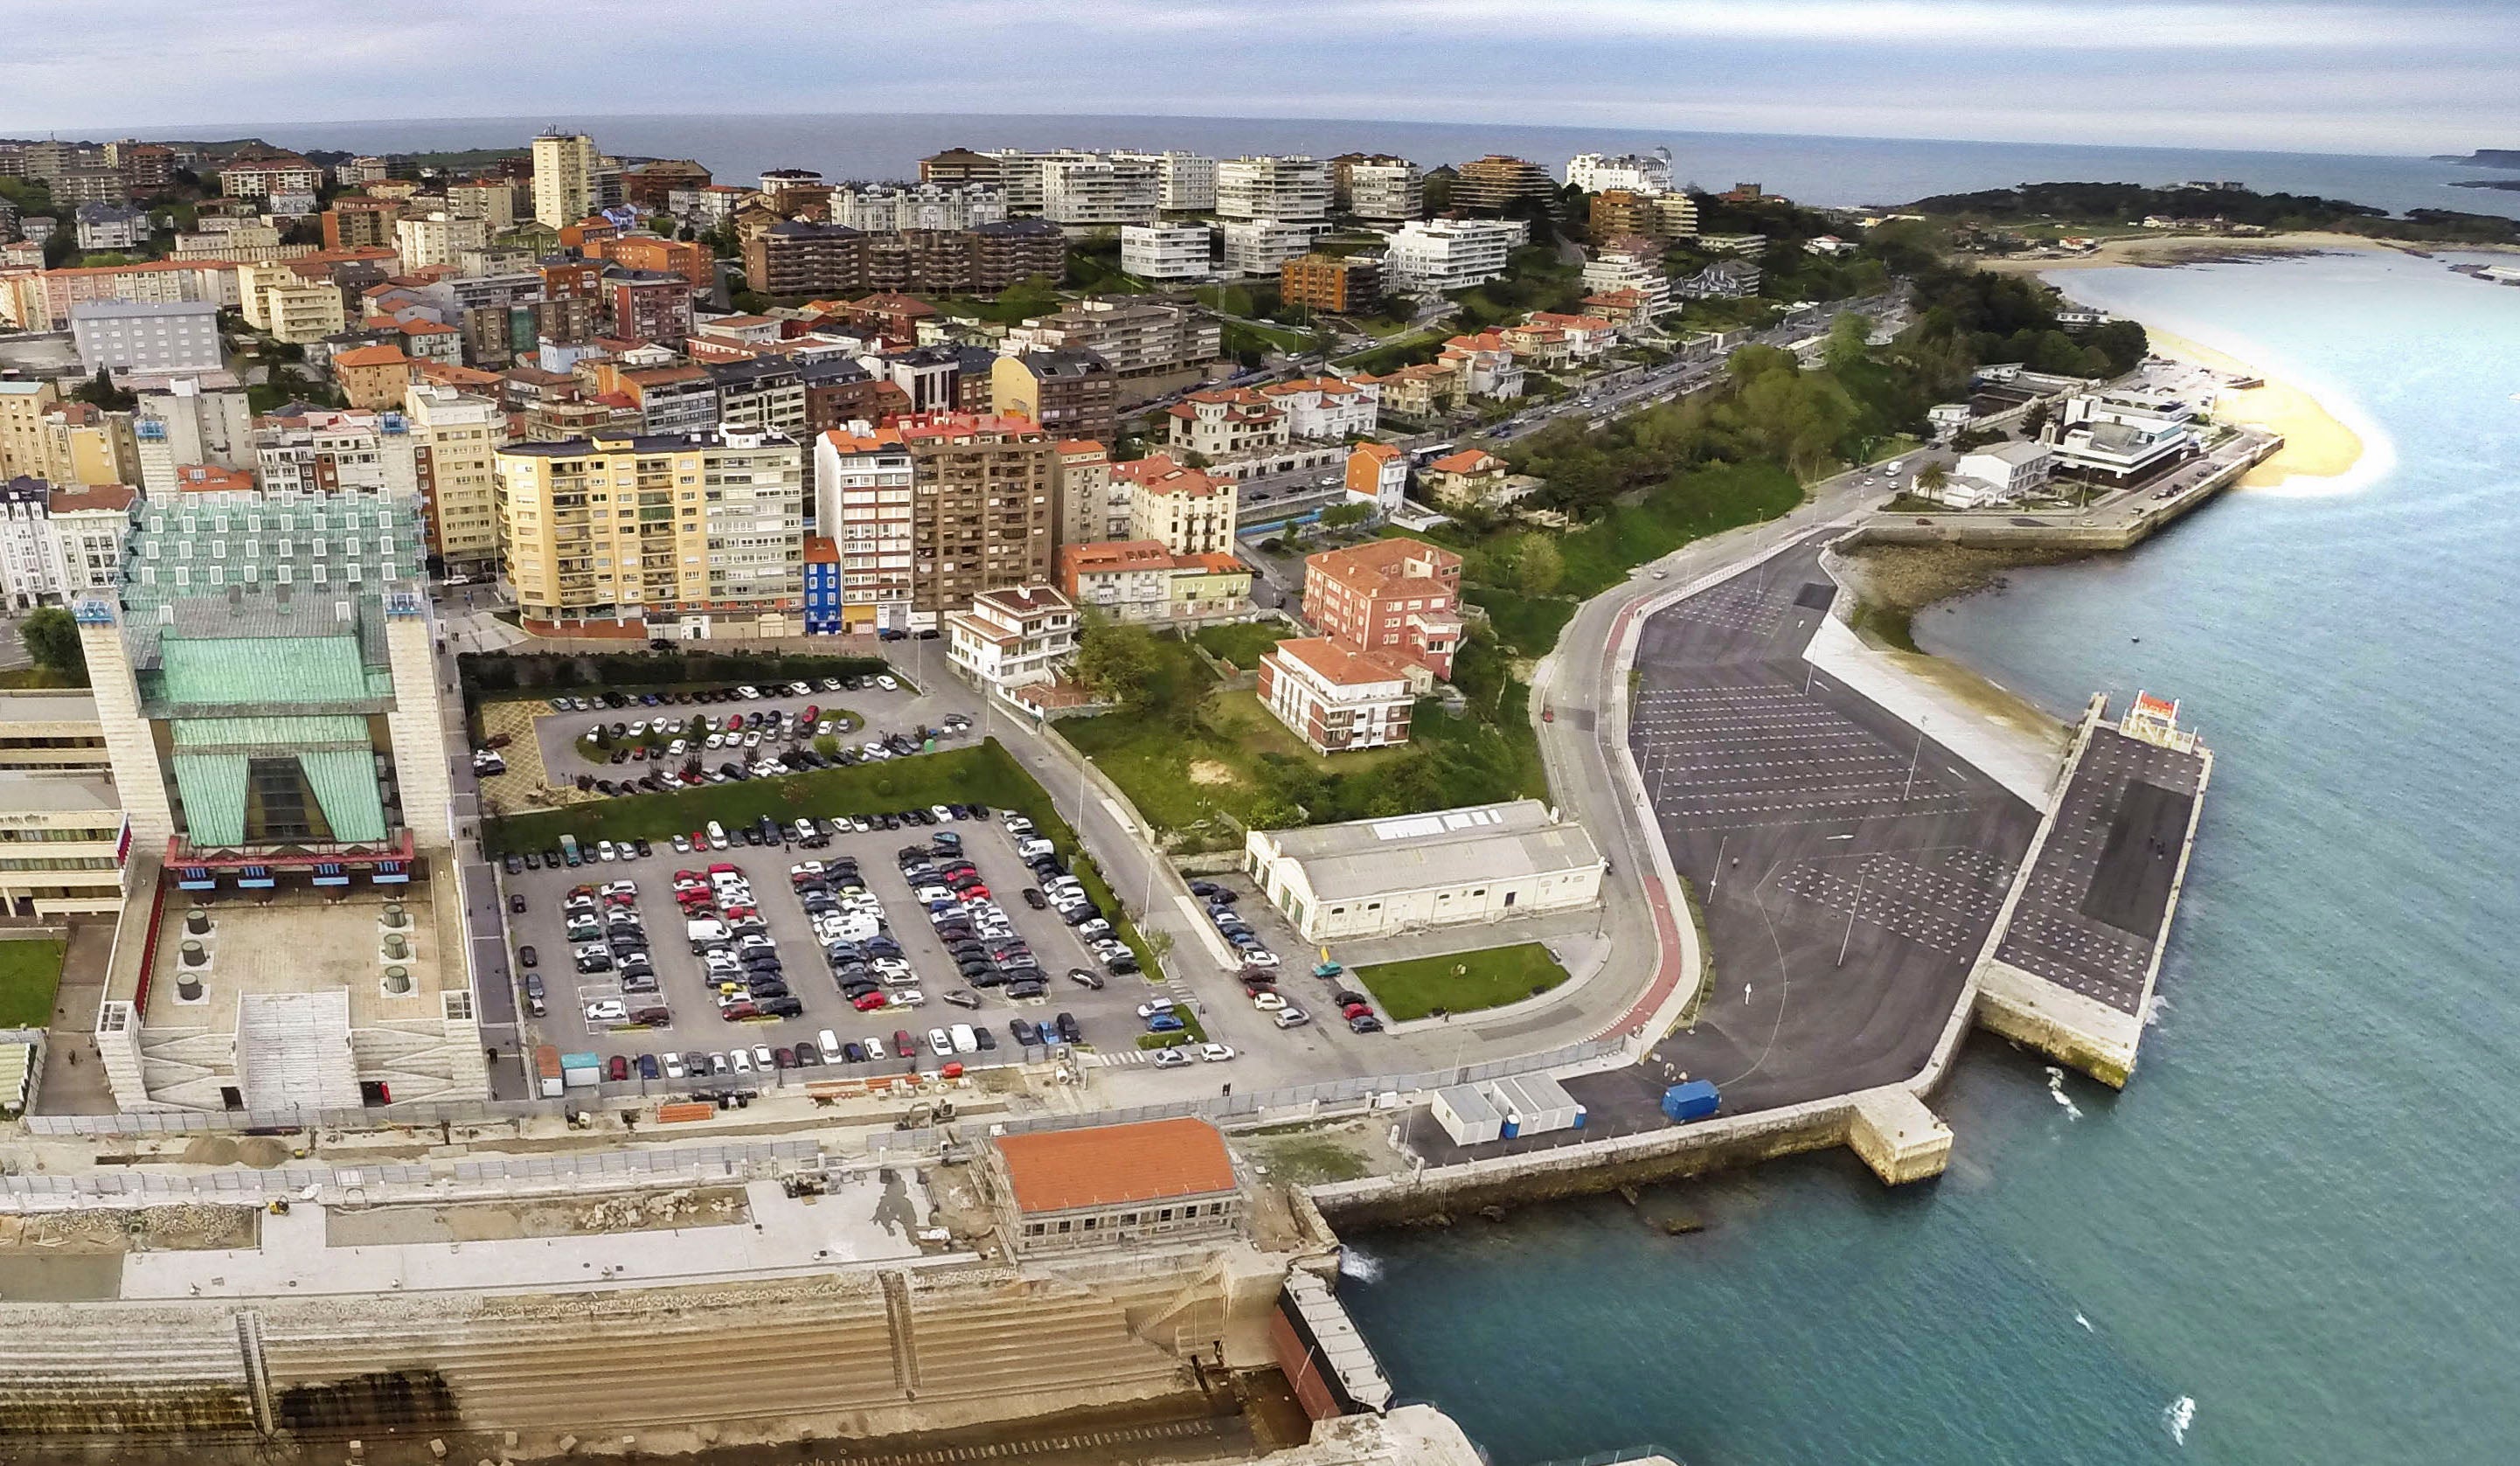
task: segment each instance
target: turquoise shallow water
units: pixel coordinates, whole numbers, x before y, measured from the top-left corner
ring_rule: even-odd
[[[1918,618],[1919,640],[2061,711],[2098,688],[2176,695],[2221,755],[2199,850],[2163,978],[2164,1011],[2122,1096],[1978,1038],[1936,1104],[1959,1136],[1953,1172],[1928,1188],[1889,1194],[1845,1155],[1803,1158],[1646,1199],[1699,1211],[1710,1231],[1669,1239],[1611,1198],[1441,1231],[1369,1235],[1345,1292],[1402,1392],[1450,1408],[1502,1466],[1656,1441],[1694,1462],[2508,1462],[2520,1458],[2520,1229],[2513,1216],[2520,924],[2514,614],[2520,597],[2520,293],[2455,277],[2434,260],[2356,255],[2070,277],[2072,294],[2224,348],[2320,392],[2395,446],[2388,472],[2345,494],[2239,491],[2136,554],[2014,575],[2008,588]]]

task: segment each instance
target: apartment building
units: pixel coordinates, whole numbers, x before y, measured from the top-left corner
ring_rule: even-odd
[[[325,249],[392,247],[395,242],[394,226],[400,216],[401,205],[394,201],[355,194],[337,197],[319,218]]]
[[[1159,208],[1168,213],[1212,211],[1216,207],[1218,187],[1218,161],[1214,159],[1179,150],[1156,153],[1119,152],[1111,156],[1152,165],[1157,173]]]
[[[830,222],[869,233],[894,233],[912,230],[959,232],[1007,218],[1006,197],[997,188],[985,185],[901,184],[846,184],[834,190],[829,202]]]
[[[1091,608],[1121,621],[1184,624],[1239,617],[1249,612],[1252,570],[1230,554],[1216,552],[1177,556],[1158,540],[1119,540],[1061,545],[1058,558],[1058,586],[1078,608]]]
[[[1065,245],[1058,226],[1038,218],[995,221],[960,231],[912,230],[871,235],[840,225],[781,221],[744,243],[745,275],[756,291],[781,298],[828,298],[872,290],[991,295],[1037,274],[1057,279],[1064,270]]]
[[[1395,223],[1418,217],[1423,212],[1422,174],[1418,165],[1408,160],[1390,156],[1349,154],[1330,160],[1334,207],[1366,221]]]
[[[1338,256],[1309,252],[1283,262],[1280,270],[1281,302],[1331,313],[1349,313],[1370,310],[1378,300],[1381,289],[1381,261],[1371,256]]]
[[[45,690],[0,691],[0,771],[57,774],[110,772],[112,765],[94,697],[88,690]]]
[[[141,421],[157,420],[160,425],[172,463],[240,466],[252,462],[250,410],[244,387],[233,374],[223,372],[132,375],[122,378],[122,386],[136,394]]]
[[[1331,443],[1375,433],[1378,426],[1379,388],[1373,383],[1327,377],[1295,379],[1259,388],[1261,397],[1283,416],[1288,438]]]
[[[453,266],[462,251],[485,248],[489,240],[489,229],[484,219],[460,217],[442,209],[399,218],[394,223],[394,244],[405,270],[414,273],[433,266]]]
[[[513,183],[503,178],[452,182],[446,187],[447,210],[454,218],[478,221],[492,238],[511,233],[517,225],[517,189]]]
[[[354,408],[378,411],[400,408],[406,388],[417,378],[416,362],[397,344],[380,344],[335,352],[329,365],[345,400]]]
[[[704,188],[711,184],[713,175],[707,167],[693,160],[660,160],[621,169],[621,181],[624,203],[649,214],[668,211],[672,196],[678,190]]]
[[[415,475],[423,501],[428,552],[446,575],[480,576],[497,573],[499,549],[495,453],[506,440],[508,419],[496,400],[433,383],[416,383],[407,389],[404,414],[414,450]]]
[[[1245,388],[1221,388],[1192,391],[1166,411],[1167,441],[1175,448],[1213,462],[1237,458],[1285,444],[1290,435],[1286,415],[1259,390]]]
[[[698,291],[714,288],[714,255],[707,246],[694,242],[669,240],[656,235],[643,233],[620,236],[601,243],[602,257],[625,269],[645,274],[677,275]]]
[[[59,598],[61,591],[60,576],[53,548],[49,513],[52,485],[40,477],[21,475],[0,479],[0,592],[11,612],[22,612]]]
[[[585,217],[597,207],[594,177],[601,156],[591,138],[583,134],[552,134],[535,137],[531,145],[532,176],[532,216],[537,222],[556,230]]]
[[[1293,638],[1280,641],[1259,662],[1257,695],[1265,708],[1320,754],[1402,745],[1409,741],[1416,695],[1408,667],[1386,654],[1360,651],[1326,638]]]
[[[114,203],[81,204],[74,212],[75,240],[81,252],[127,251],[139,248],[151,234],[147,215],[136,209]]]
[[[684,365],[620,370],[608,363],[598,369],[598,380],[605,391],[621,393],[639,414],[640,434],[650,435],[705,433],[719,422],[719,397],[716,382],[705,368]]]
[[[1232,554],[1237,523],[1238,493],[1235,484],[1182,465],[1166,455],[1158,454],[1113,466],[1114,482],[1127,484],[1130,494],[1129,538],[1158,542],[1174,555]]]
[[[1160,187],[1157,168],[1153,161],[1124,155],[1109,155],[1099,157],[1065,157],[1047,160],[1039,167],[1041,197],[1040,215],[1072,235],[1124,225],[1154,222],[1160,212]]]
[[[1444,218],[1407,223],[1391,235],[1383,265],[1383,284],[1391,292],[1423,298],[1464,289],[1504,277],[1511,251],[1528,241],[1528,226],[1520,220]]]
[[[1087,299],[1072,303],[1050,315],[1030,319],[1007,332],[1007,347],[1015,350],[1087,350],[1100,357],[1112,372],[1122,377],[1171,373],[1204,365],[1221,355],[1221,325],[1214,317],[1194,306],[1124,297]]]
[[[322,169],[300,158],[245,160],[220,168],[217,173],[220,194],[230,198],[267,200],[281,194],[319,194],[323,179]]]
[[[1622,190],[1609,190],[1593,195],[1589,204],[1589,228],[1596,242],[1606,242],[1621,236],[1640,236],[1660,240],[1691,239],[1698,235],[1696,204],[1688,195],[1672,193],[1652,194]]]
[[[837,630],[853,634],[910,627],[917,552],[914,469],[910,449],[894,428],[874,429],[862,422],[822,433],[816,439],[814,481],[816,530],[833,543],[838,569]]]
[[[0,478],[43,477],[50,463],[43,419],[60,399],[58,390],[50,381],[0,377]]]
[[[803,471],[801,446],[780,434],[730,431],[667,435],[624,435],[506,444],[495,456],[502,552],[523,619],[542,635],[564,628],[584,634],[702,638],[716,632],[784,635],[802,608]]]
[[[1086,350],[1060,349],[1000,356],[992,367],[992,402],[997,414],[1027,419],[1056,439],[1088,438],[1109,443],[1117,438],[1117,376],[1100,356]]]
[[[1058,459],[1057,437],[1022,418],[937,414],[901,419],[894,427],[911,455],[914,484],[910,625],[922,629],[935,626],[943,614],[963,608],[985,590],[1046,582],[1053,572]]]
[[[1107,447],[1093,439],[1071,439],[1058,442],[1058,470],[1056,491],[1058,541],[1062,546],[1127,537],[1132,494],[1128,482],[1116,480]]]
[[[131,511],[139,496],[134,488],[120,484],[53,486],[48,499],[46,545],[49,580],[56,594],[67,603],[86,593],[112,590],[121,583],[124,549],[131,530]]]
[[[1502,213],[1516,206],[1550,207],[1556,202],[1557,185],[1545,168],[1534,162],[1506,155],[1491,155],[1458,165],[1450,200],[1453,208],[1485,213]]]
[[[1275,220],[1290,222],[1318,222],[1328,219],[1331,203],[1330,165],[1320,159],[1300,156],[1247,156],[1219,161],[1216,172],[1216,213],[1226,220]]]
[[[1056,681],[1061,667],[1073,660],[1079,644],[1080,617],[1065,597],[1047,583],[1029,583],[976,593],[968,606],[944,617],[950,664],[993,697],[1010,698],[1018,689]]]
[[[1673,289],[1664,268],[1661,247],[1653,239],[1635,235],[1622,235],[1606,240],[1585,263],[1580,277],[1589,294],[1607,295],[1630,290],[1642,298],[1648,317],[1669,309]]]
[[[1674,188],[1670,159],[1656,154],[1635,154],[1611,156],[1586,152],[1571,159],[1566,166],[1566,183],[1593,195],[1613,190],[1639,194],[1667,194]]]
[[[617,338],[637,342],[678,345],[693,333],[694,312],[691,283],[681,275],[611,267],[604,274],[604,291],[610,317],[610,333]]]
[[[1449,679],[1464,624],[1460,613],[1461,556],[1413,539],[1384,539],[1307,556],[1303,594],[1303,618],[1331,639],[1356,650],[1382,653],[1419,667],[1438,680]]]
[[[412,500],[421,496],[420,438],[414,435],[399,393],[389,412],[314,410],[297,417],[267,417],[253,430],[254,470],[261,486],[268,491]],[[406,385],[409,392],[428,389]]]
[[[1004,161],[1000,156],[960,148],[953,148],[922,159],[919,165],[921,182],[956,186],[976,184],[997,187],[1002,185],[1005,172]]]
[[[1206,224],[1175,222],[1125,225],[1120,231],[1121,266],[1125,273],[1148,281],[1196,281],[1208,279],[1215,275],[1215,230]]]
[[[77,400],[53,404],[43,417],[45,463],[41,473],[55,484],[129,484],[139,481],[135,413],[103,409]]]
[[[1260,219],[1224,221],[1218,228],[1223,242],[1223,274],[1239,276],[1277,276],[1285,262],[1308,252],[1328,225],[1314,221]]]
[[[717,424],[730,428],[769,430],[805,442],[809,434],[807,396],[802,366],[790,358],[777,355],[715,363],[702,368],[714,387]]]
[[[341,289],[328,280],[308,278],[285,262],[235,265],[240,309],[248,324],[286,344],[307,345],[342,332],[347,323]]]
[[[87,301],[71,307],[70,325],[82,371],[146,372],[159,373],[218,370],[223,364],[223,347],[217,322],[217,306],[208,302],[156,302]]]

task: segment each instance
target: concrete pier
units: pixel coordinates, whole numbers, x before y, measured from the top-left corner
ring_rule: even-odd
[[[1918,1099],[1905,1089],[1893,1086],[1870,1090],[1855,1097],[1847,1143],[1885,1184],[1898,1185],[1938,1175],[1946,1168],[1953,1144],[1953,1131]]]

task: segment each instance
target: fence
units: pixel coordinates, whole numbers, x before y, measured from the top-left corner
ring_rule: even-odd
[[[370,1108],[322,1108],[291,1107],[283,1110],[215,1112],[179,1110],[94,1115],[32,1115],[23,1121],[30,1134],[61,1136],[122,1136],[330,1129],[366,1130],[387,1125],[479,1124],[560,1115],[570,1106],[567,1100],[529,1099],[458,1104],[417,1103]],[[591,1094],[578,1102],[579,1109],[596,1102]]]
[[[1135,1107],[985,1122],[989,1132],[1014,1134],[1193,1117],[1219,1122],[1255,1118],[1265,1111],[1348,1103],[1386,1093],[1422,1093],[1438,1088],[1577,1064],[1624,1050],[1623,1039],[1593,1039],[1545,1052],[1418,1074],[1360,1077],[1315,1084]],[[871,1151],[934,1149],[946,1138],[941,1130],[929,1128],[871,1133],[866,1140]]]
[[[189,1174],[101,1171],[76,1175],[22,1175],[0,1177],[0,1210],[29,1211],[184,1201],[204,1204],[258,1205],[267,1200],[326,1193],[329,1201],[460,1200],[467,1188],[505,1198],[535,1191],[617,1190],[625,1184],[699,1184],[742,1181],[781,1168],[828,1164],[819,1144],[808,1138],[761,1142],[491,1158],[432,1164],[388,1163],[351,1167],[300,1166],[261,1170],[234,1168]]]

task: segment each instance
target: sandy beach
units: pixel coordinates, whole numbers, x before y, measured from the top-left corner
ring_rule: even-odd
[[[2361,436],[2333,415],[2311,392],[2264,374],[2260,369],[2215,349],[2146,324],[2152,350],[2160,355],[2225,372],[2262,379],[2265,386],[2222,394],[2214,411],[2217,419],[2265,428],[2283,435],[2285,447],[2241,479],[2242,487],[2274,486],[2293,479],[2337,479],[2362,462],[2366,448]]]
[[[2088,253],[1993,256],[1976,260],[1977,267],[1999,273],[2037,273],[2116,267],[2169,267],[2217,260],[2343,250],[2425,254],[2431,252],[2424,246],[2329,231],[2306,231],[2254,237],[2208,235],[2164,235],[2109,240]],[[2461,245],[2453,248],[2463,251],[2493,248]]]

